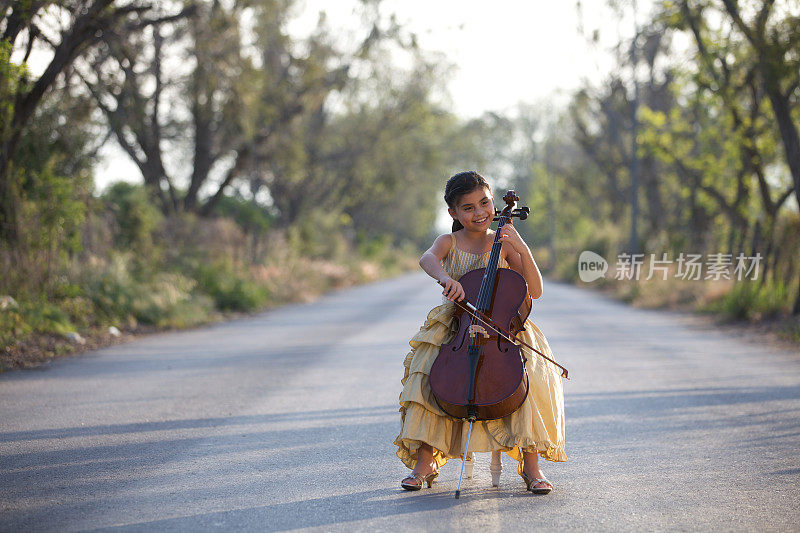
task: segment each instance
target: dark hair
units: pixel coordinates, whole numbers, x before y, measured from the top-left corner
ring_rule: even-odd
[[[460,197],[473,191],[480,188],[487,188],[491,193],[491,188],[486,180],[480,174],[475,171],[464,171],[456,174],[449,178],[445,187],[444,199],[450,208],[454,209]],[[452,232],[462,229],[463,225],[456,219],[453,220]]]

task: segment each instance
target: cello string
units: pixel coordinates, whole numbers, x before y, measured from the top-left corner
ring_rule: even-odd
[[[485,310],[486,304],[486,295],[487,295],[490,276],[491,265],[493,264],[495,244],[497,240],[495,240],[492,245],[489,258],[484,272],[484,276],[481,285],[478,301],[480,308]],[[503,226],[502,216],[498,224],[498,230]]]
[[[514,344],[518,343],[534,352],[543,358],[557,366],[562,370],[562,376],[569,381],[568,370],[563,366],[554,360],[548,357],[541,352],[515,336],[512,338],[509,333],[503,331],[489,319],[488,321],[481,316],[481,311],[467,299],[465,303],[457,301],[452,302],[470,316],[471,324],[474,324],[476,320],[482,323],[501,337]],[[533,352],[527,355],[533,356]]]
[[[488,310],[490,295],[489,284],[494,285],[488,281],[493,279],[497,271],[497,264],[499,260],[499,243],[498,238],[500,229],[506,224],[506,216],[501,214],[487,265],[482,282],[477,303],[482,310]]]
[[[515,336],[513,338],[499,329],[495,324],[484,319],[476,313],[480,312],[473,306],[467,302],[472,308],[472,310],[460,302],[454,302],[460,307],[469,314],[472,320],[477,320],[481,322],[500,336],[504,338],[508,341],[521,347],[526,347],[553,364],[562,369],[562,377],[569,380],[567,369],[552,359],[546,356],[538,350],[534,348]],[[532,353],[528,355],[533,355]]]

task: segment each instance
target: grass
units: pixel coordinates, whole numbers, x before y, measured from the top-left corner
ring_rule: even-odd
[[[696,312],[716,317],[720,322],[740,324],[771,335],[782,341],[796,345],[800,343],[800,317],[792,316],[791,311],[796,293],[781,281],[741,280],[685,280],[675,277],[674,269],[667,272],[666,279],[659,275],[647,281],[645,274],[638,280],[615,280],[613,269],[607,273],[605,278],[588,284],[580,282],[570,269],[566,274],[566,278],[583,287],[595,288],[607,293],[618,299],[637,307],[666,309]],[[644,265],[641,273],[648,271]]]
[[[252,312],[287,303],[312,300],[327,291],[375,280],[416,267],[415,254],[389,247],[370,250],[368,259],[358,253],[339,261],[287,252],[258,265],[245,265],[221,258],[207,261],[187,260],[177,263],[168,270],[143,271],[140,260],[130,253],[114,252],[108,258],[91,257],[70,269],[63,290],[56,290],[50,299],[20,300],[0,298],[0,370],[32,366],[55,357],[116,342],[117,338],[109,334],[109,327],[114,326],[128,334],[167,329],[181,329],[221,319],[233,313]],[[87,340],[86,344],[77,344],[66,337],[71,332],[77,332]]]
[[[771,281],[763,283],[752,281],[745,281],[736,284],[727,292],[709,301],[701,306],[700,310],[715,313],[732,320],[744,320],[755,322],[775,318],[789,314],[793,301],[790,292],[784,283],[777,281]]]

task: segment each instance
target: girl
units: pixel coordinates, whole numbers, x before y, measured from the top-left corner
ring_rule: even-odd
[[[450,459],[460,457],[463,452],[468,424],[447,415],[438,408],[429,386],[428,375],[441,346],[450,341],[454,301],[464,299],[464,290],[457,280],[468,271],[486,266],[495,233],[490,227],[494,216],[494,204],[489,184],[476,171],[466,171],[452,176],[446,184],[444,197],[449,213],[454,220],[452,233],[439,236],[420,259],[420,267],[445,286],[443,294],[448,301],[430,311],[424,324],[410,342],[412,350],[406,357],[402,392],[400,396],[401,430],[395,441],[398,457],[413,471],[400,483],[405,490],[419,490],[426,481],[429,487],[438,475],[438,469]],[[529,382],[528,396],[518,410],[502,419],[475,422],[470,441],[470,451],[504,451],[519,462],[518,472],[532,492],[545,495],[554,488],[539,468],[538,455],[552,461],[566,461],[562,382],[556,367],[535,354],[528,354],[526,365]],[[512,225],[508,223],[502,228],[499,240],[502,244],[498,267],[512,268],[525,277],[531,298],[536,299],[542,295],[542,278],[530,250]],[[552,359],[552,354],[544,334],[528,319],[519,337]]]

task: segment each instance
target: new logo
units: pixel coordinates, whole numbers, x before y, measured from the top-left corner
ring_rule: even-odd
[[[578,271],[581,281],[588,283],[604,277],[608,269],[608,263],[602,256],[591,251],[586,250],[581,253],[578,259]]]

